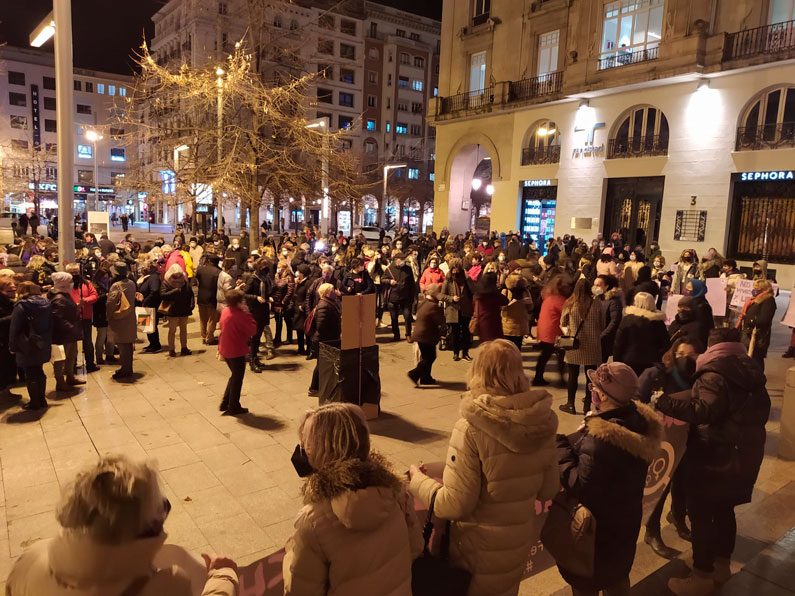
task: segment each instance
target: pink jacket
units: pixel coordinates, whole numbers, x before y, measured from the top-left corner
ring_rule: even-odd
[[[73,288],[71,291],[71,296],[74,302],[80,306],[81,298],[82,297],[83,303],[80,309],[81,320],[93,320],[93,305],[98,299],[98,293],[91,283],[83,282],[81,288]]]
[[[164,271],[168,271],[171,266],[176,263],[182,268],[187,278],[187,267],[184,259],[182,255],[179,250],[175,250],[171,252],[166,262],[166,265]]]
[[[433,269],[429,267],[423,272],[419,282],[420,291],[424,291],[431,284],[442,284],[445,279],[445,274],[440,268]]]
[[[254,319],[249,312],[238,307],[228,306],[222,310],[219,323],[221,330],[218,348],[221,357],[230,359],[244,356],[249,353],[249,340],[255,335],[257,327]]]

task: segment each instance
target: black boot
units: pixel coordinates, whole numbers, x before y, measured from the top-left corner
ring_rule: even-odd
[[[647,527],[646,530],[644,540],[660,557],[667,559],[674,559],[682,552],[667,546],[662,539],[659,528],[654,531]]]
[[[251,371],[255,373],[261,373],[263,369],[263,365],[262,364],[257,358],[252,358],[249,362],[249,366]]]
[[[674,516],[672,512],[669,512],[666,519],[675,526],[677,532],[681,539],[692,542],[691,530],[687,527],[685,520],[679,520]]]
[[[795,358],[795,346],[790,346],[785,353],[781,354],[783,358]]]
[[[576,414],[576,410],[574,404],[572,403],[567,403],[559,406],[560,411],[562,411],[572,415]]]

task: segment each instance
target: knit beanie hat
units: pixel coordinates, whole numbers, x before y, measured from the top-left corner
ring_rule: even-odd
[[[73,287],[73,278],[71,274],[66,272],[55,272],[51,277],[53,284],[53,289],[57,292],[61,292],[70,293]]]

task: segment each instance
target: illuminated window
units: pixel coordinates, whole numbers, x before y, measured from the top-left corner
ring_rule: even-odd
[[[96,88],[97,86],[97,93],[100,94],[104,94],[105,90],[105,85],[102,83],[97,83]]]
[[[115,96],[116,94],[116,86],[114,85],[108,85],[108,95],[111,96]]]
[[[423,91],[424,83],[422,80],[413,80],[412,83],[412,89],[416,91]]]
[[[621,64],[631,62],[631,53],[657,47],[661,39],[664,8],[664,0],[621,0],[605,4],[601,53],[602,59],[616,56],[616,63]]]
[[[411,179],[415,179],[415,180],[419,179],[419,169],[415,168],[409,168],[408,171],[408,178]]]
[[[376,129],[376,121],[373,119],[368,119],[366,122],[366,130],[371,131],[375,131]]]
[[[126,161],[126,156],[124,148],[111,148],[110,153],[110,157],[111,161],[122,162]]]
[[[398,122],[397,124],[396,122],[395,130],[397,134],[407,134],[408,130],[407,124]]]
[[[77,150],[78,158],[85,159],[93,159],[93,149],[91,145],[87,145],[77,144]]]

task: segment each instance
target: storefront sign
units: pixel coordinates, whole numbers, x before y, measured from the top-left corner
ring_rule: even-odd
[[[795,171],[771,171],[767,172],[745,172],[741,173],[740,178],[741,181],[774,181],[795,180]]]
[[[604,144],[598,146],[590,145],[573,149],[572,157],[576,158],[581,157],[592,157],[603,154],[605,149]]]
[[[57,192],[57,183],[52,183],[40,182],[37,187],[40,191],[51,192]],[[94,186],[74,185],[74,193],[90,194],[89,193],[93,194],[95,190]],[[110,186],[104,186],[100,185],[99,190],[99,194],[114,194],[116,191],[114,187]],[[28,186],[29,190],[34,190],[34,183],[30,182]]]
[[[533,187],[556,186],[558,182],[548,179],[537,179],[533,180],[527,180],[523,181],[523,187]]]
[[[40,102],[38,85],[31,85],[31,98],[32,120],[32,126],[33,148],[38,151],[40,150],[41,142],[40,115]]]

